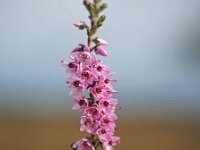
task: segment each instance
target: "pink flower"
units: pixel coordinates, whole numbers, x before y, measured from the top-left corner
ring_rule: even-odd
[[[89,64],[93,61],[95,60],[93,55],[91,55],[91,53],[87,51],[85,51],[81,53],[78,57],[80,61],[85,63]]]
[[[95,150],[94,146],[93,146],[91,141],[87,138],[84,138],[74,143],[72,147],[76,149],[77,150]]]
[[[82,112],[87,108],[89,104],[89,100],[84,97],[79,98],[81,99],[75,99],[74,101],[75,103],[72,109],[73,110],[80,110]]]
[[[115,128],[116,124],[115,126],[115,121],[117,120],[117,116],[113,114],[107,114],[109,115],[105,115],[101,118],[100,123],[101,126],[110,126],[114,128]]]
[[[78,49],[78,48],[73,50],[70,56],[71,59],[75,61],[80,62],[84,65],[88,65],[94,62],[95,61],[95,57],[90,53],[90,51],[89,47],[86,46],[86,47]]]
[[[96,119],[97,119],[101,118],[102,114],[101,113],[101,108],[99,108],[97,104],[93,104],[93,105],[89,107],[86,109],[85,109],[84,113],[88,115],[86,116],[90,116]]]
[[[85,131],[94,135],[95,135],[96,131],[99,126],[99,124],[97,120],[90,116],[82,116],[81,119],[81,124],[80,131]]]
[[[109,142],[110,141],[110,137],[112,137],[114,131],[114,127],[110,126],[102,126],[104,127],[100,127],[97,131],[98,132],[96,132],[98,136],[100,141],[103,142]]]
[[[67,79],[67,80],[71,80],[74,75],[79,72],[81,72],[81,67],[80,63],[74,62],[66,62],[63,60],[61,61],[63,68],[64,66],[68,74],[69,73],[70,74],[68,78]]]
[[[117,99],[113,99],[103,100],[103,99],[99,101],[99,105],[104,111],[109,113],[114,112],[116,104],[118,103],[118,100]]]
[[[109,98],[110,97],[110,93],[108,93],[106,89],[104,88],[106,87],[101,86],[103,87],[97,86],[92,87],[88,88],[88,91],[92,94],[94,94],[92,95],[96,98],[95,99],[99,100],[105,98]]]
[[[91,68],[94,73],[99,76],[103,75],[110,74],[110,68],[102,63],[100,60],[96,60],[91,64]]]
[[[92,72],[89,66],[86,66],[85,69],[83,69],[80,75],[79,75],[82,80],[83,80],[86,87],[90,84],[93,84],[93,82],[98,80],[97,76]]]
[[[70,88],[72,88],[71,93],[70,91],[70,95],[74,97],[75,98],[80,97],[83,92],[84,92],[85,88],[83,84],[83,81],[79,80],[76,80],[72,81],[67,81],[67,83],[68,83]]]
[[[97,54],[103,56],[108,56],[108,52],[103,48],[99,46],[97,46],[95,51],[96,53]]]
[[[116,136],[114,136],[110,134],[107,134],[101,137],[101,143],[102,141],[105,145],[106,146],[107,145],[114,146],[118,144],[120,144],[120,138]]]
[[[113,73],[108,73],[110,74],[100,75],[99,78],[99,85],[102,85],[100,86],[104,85],[109,86],[107,85],[111,86],[110,83],[117,82],[117,80],[113,80],[109,79],[110,77]]]
[[[105,90],[106,88],[108,95],[109,93],[111,97],[112,94],[115,94],[119,92],[115,90],[111,87],[113,86],[105,86]]]

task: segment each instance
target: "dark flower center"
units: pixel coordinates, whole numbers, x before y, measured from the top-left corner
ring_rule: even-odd
[[[79,103],[80,106],[87,106],[87,102],[86,104],[85,100],[80,100]]]
[[[96,93],[98,94],[102,92],[103,91],[99,88],[96,88]]]
[[[68,67],[71,68],[75,68],[77,66],[75,64],[71,62],[71,63],[68,64]]]
[[[89,86],[91,87],[95,87],[97,85],[98,81],[93,81],[92,85]]]
[[[94,126],[94,122],[93,121],[88,119],[85,123],[85,125],[90,127]]]
[[[82,145],[84,148],[88,146],[87,142],[83,142]]]
[[[92,75],[88,72],[83,72],[82,75],[84,77],[87,79],[89,79],[91,76]]]
[[[96,108],[92,108],[91,107],[90,112],[92,115],[97,115],[98,114],[98,110]]]
[[[84,53],[81,55],[81,58],[85,61],[89,59],[90,57],[88,54]]]
[[[114,143],[111,141],[109,141],[108,144],[111,145]]]
[[[101,66],[97,66],[97,71],[101,72],[103,68]]]
[[[111,80],[108,79],[104,80],[104,83],[108,84],[110,81]]]
[[[106,130],[102,129],[101,134],[105,134],[106,132]]]
[[[104,101],[103,105],[106,107],[110,104],[108,103],[110,102]]]
[[[109,124],[110,121],[108,121],[110,120],[105,118],[104,121],[104,123]]]
[[[73,84],[75,87],[79,87],[80,81],[76,80],[78,81],[74,81]]]

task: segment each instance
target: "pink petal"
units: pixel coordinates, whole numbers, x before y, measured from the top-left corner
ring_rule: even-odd
[[[106,150],[113,150],[113,147],[110,145],[106,143],[103,143],[103,149]]]
[[[80,108],[78,104],[75,104],[72,108],[72,110],[79,110]]]

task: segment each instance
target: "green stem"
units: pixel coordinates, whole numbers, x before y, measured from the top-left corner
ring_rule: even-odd
[[[94,31],[95,31],[97,24],[98,12],[99,14],[98,10],[99,12],[99,2],[93,2],[95,3],[91,5],[95,6],[92,8],[95,10],[91,11],[90,12],[90,17],[89,17],[91,22],[91,26],[89,30],[88,28],[88,47],[91,49],[92,44],[93,40]]]
[[[90,100],[91,104],[94,104],[95,103],[95,99],[92,93],[88,94],[90,95]]]
[[[89,14],[91,15],[90,16],[91,26],[88,32],[88,46],[90,49],[90,51],[92,51],[91,46],[92,48],[93,39],[94,31],[96,27],[97,21],[97,16],[98,18],[97,14],[99,3],[94,3],[94,12]],[[91,104],[94,104],[95,103],[95,99],[92,93],[88,94],[90,95],[90,100]],[[95,137],[92,133],[91,135],[91,139],[94,143],[95,139]],[[95,150],[97,147],[96,145]]]
[[[101,18],[101,23],[98,18],[99,14],[102,10],[101,9],[103,5],[104,9],[108,6],[105,4],[104,3],[101,7],[100,4],[101,1],[99,0],[94,0],[94,2],[92,3],[89,2],[89,0],[84,0],[84,4],[89,12],[90,14],[89,19],[90,17],[91,26],[89,27],[88,25],[87,27],[88,43],[87,43],[91,53],[93,51],[95,47],[92,48],[93,41],[93,37],[97,30],[99,28],[102,24],[105,19],[105,17],[104,16],[102,20]],[[90,139],[91,137],[91,139],[94,144],[96,150],[100,143],[101,142],[97,139],[96,139],[95,135],[91,134]],[[89,93],[90,100],[90,104],[94,104],[96,102],[94,97],[92,93]],[[99,22],[100,24],[100,26],[99,27]]]

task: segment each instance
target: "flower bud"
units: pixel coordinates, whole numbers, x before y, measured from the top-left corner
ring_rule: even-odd
[[[96,54],[103,56],[108,56],[108,55],[107,51],[103,48],[99,46],[97,47],[95,53],[96,51]]]
[[[73,24],[75,25],[74,26],[80,29],[81,30],[85,28],[86,28],[86,24],[83,22],[77,22]]]
[[[95,40],[94,38],[94,42],[97,44],[102,45],[108,45],[108,42],[100,38],[96,38]]]
[[[80,52],[82,48],[83,47],[78,46],[80,47],[76,47],[71,53],[78,52]]]

